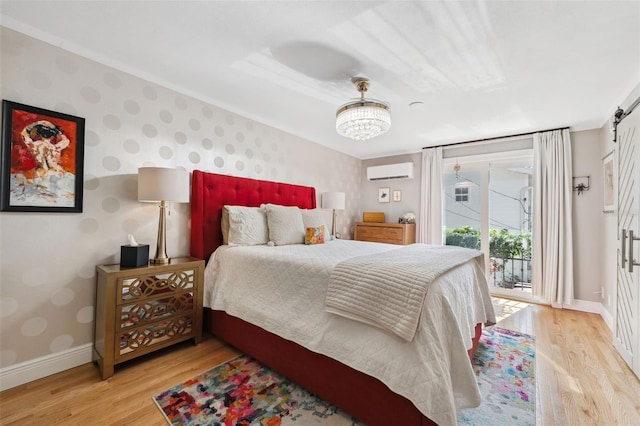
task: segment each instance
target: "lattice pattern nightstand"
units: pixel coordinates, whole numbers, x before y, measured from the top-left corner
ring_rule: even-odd
[[[196,345],[202,339],[202,316],[204,261],[194,258],[174,258],[169,265],[154,265],[135,268],[122,268],[118,265],[97,266],[97,288],[94,351],[94,359],[98,364],[103,380],[113,375],[115,365],[181,341],[193,338]]]

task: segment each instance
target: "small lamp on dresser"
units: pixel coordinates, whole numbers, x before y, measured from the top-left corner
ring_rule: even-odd
[[[186,170],[170,168],[152,167],[142,167],[138,169],[138,200],[142,202],[151,202],[160,203],[156,253],[155,257],[149,261],[153,264],[168,264],[171,259],[167,256],[166,247],[166,202],[181,203],[189,203],[189,174]]]
[[[322,193],[321,204],[322,209],[332,209],[332,227],[331,234],[332,238],[340,238],[340,234],[336,234],[336,210],[345,210],[345,192],[326,192]]]

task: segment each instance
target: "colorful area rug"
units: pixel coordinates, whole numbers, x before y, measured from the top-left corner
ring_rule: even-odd
[[[458,425],[535,425],[535,396],[536,392],[535,375],[535,339],[530,335],[494,326],[490,329],[485,329],[473,359],[473,364],[482,397],[482,403],[478,408],[459,410],[458,415]]]
[[[310,425],[358,425],[359,423],[337,408],[248,357],[243,355],[216,367],[194,378],[176,386],[154,397],[155,401],[163,412],[169,424],[189,426],[202,425],[227,426],[238,425],[247,426]]]
[[[361,425],[357,421],[335,407],[246,356],[240,356],[155,396],[154,400],[171,425],[259,426],[296,425]],[[530,336],[497,327],[484,331],[474,361],[474,365],[483,399],[483,404],[479,408],[462,410],[458,415],[459,424],[495,425],[516,424],[522,425],[535,423],[534,339]]]

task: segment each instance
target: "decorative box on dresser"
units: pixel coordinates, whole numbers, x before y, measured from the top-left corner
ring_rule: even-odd
[[[171,259],[170,263],[165,265],[152,265],[133,268],[126,268],[119,265],[103,265],[97,267],[97,284],[95,330],[93,356],[99,367],[103,380],[113,375],[115,365],[193,337],[195,345],[202,339],[202,332],[204,261],[196,258],[185,257]]]
[[[402,245],[412,244],[415,243],[415,224],[386,223],[370,222],[357,222],[355,226],[354,240],[387,243]]]

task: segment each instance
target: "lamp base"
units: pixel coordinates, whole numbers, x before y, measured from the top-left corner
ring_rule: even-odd
[[[170,259],[167,255],[166,248],[166,222],[165,215],[166,205],[165,201],[161,201],[159,212],[159,216],[158,231],[157,240],[156,253],[154,258],[150,259],[150,263],[156,265],[164,265],[170,263]]]

